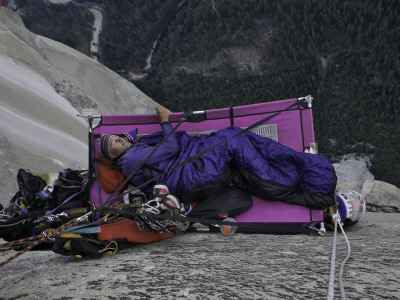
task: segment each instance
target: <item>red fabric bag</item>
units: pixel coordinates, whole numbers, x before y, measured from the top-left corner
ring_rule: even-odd
[[[104,240],[121,239],[125,238],[128,242],[139,243],[149,243],[158,241],[166,239],[171,237],[175,234],[172,232],[163,232],[145,231],[141,231],[138,227],[135,221],[128,219],[123,220],[108,224],[100,225],[101,232],[97,233],[98,237],[98,240]]]
[[[98,178],[101,186],[105,192],[110,193],[114,192],[124,181],[126,178],[125,176],[119,168],[119,166],[112,160],[108,158],[97,156],[96,158],[98,169]],[[121,191],[125,189],[127,185],[126,183],[120,190]]]

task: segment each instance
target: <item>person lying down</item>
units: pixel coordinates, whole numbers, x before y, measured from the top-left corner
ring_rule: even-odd
[[[255,196],[268,201],[280,201],[291,204],[295,204],[317,209],[323,209],[330,206],[334,197],[337,179],[334,168],[326,157],[314,154],[298,152],[275,141],[248,131],[236,136],[242,129],[234,127],[219,130],[208,135],[196,136],[191,136],[182,131],[173,132],[148,159],[148,156],[155,148],[173,129],[169,121],[169,113],[165,108],[157,107],[156,111],[162,130],[153,134],[141,137],[138,142],[135,130],[122,136],[103,134],[99,140],[98,147],[98,152],[100,156],[113,159],[120,165],[125,176],[129,177],[134,170],[147,158],[146,164],[152,166],[153,170],[143,167],[138,170],[131,178],[131,183],[137,186],[147,181],[149,170],[155,180],[155,184],[164,184],[168,187],[171,194],[183,195],[185,201],[200,201],[208,198],[231,185],[235,186]],[[188,158],[223,141],[227,141],[206,153],[194,162],[185,164],[173,171],[159,176],[159,170],[167,171]]]

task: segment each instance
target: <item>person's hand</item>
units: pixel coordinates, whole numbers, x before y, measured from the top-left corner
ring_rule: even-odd
[[[160,123],[167,122],[168,122],[169,118],[169,114],[168,110],[160,106],[158,106],[157,108],[156,106],[156,111],[158,119],[159,119]]]

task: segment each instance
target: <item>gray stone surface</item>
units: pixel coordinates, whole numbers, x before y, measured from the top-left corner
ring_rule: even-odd
[[[136,245],[120,251],[114,256],[106,256],[99,260],[89,259],[79,260],[73,257],[60,256],[50,251],[31,251],[4,266],[1,270],[0,299],[326,299],[328,289],[333,232],[328,232],[327,236],[297,235],[238,234],[227,237],[217,233],[190,233],[177,236],[167,240],[145,245]],[[400,214],[371,213],[367,212],[357,225],[345,229],[352,248],[351,258],[345,266],[343,278],[347,299],[400,299]],[[340,299],[338,277],[340,264],[347,254],[347,246],[342,235],[338,232],[335,286],[335,299]],[[12,253],[0,253],[0,260],[9,257]]]
[[[58,172],[67,168],[80,169],[87,169],[88,159],[88,122],[76,114],[144,114],[155,113],[155,108],[158,104],[131,83],[95,60],[65,45],[28,31],[18,14],[2,6],[0,12],[0,178],[1,182],[0,193],[0,203],[5,205],[16,192],[16,176],[19,168],[27,168],[36,172]]]

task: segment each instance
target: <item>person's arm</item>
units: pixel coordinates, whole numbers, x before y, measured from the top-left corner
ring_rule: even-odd
[[[177,140],[174,131],[163,143],[150,157],[147,162],[147,164],[151,164],[150,165],[158,163],[171,157],[176,154],[179,150],[179,148]],[[167,121],[161,124],[161,125],[163,132],[164,137],[166,137],[173,129],[171,124]],[[147,151],[151,152],[156,146],[152,147],[149,147]]]
[[[156,109],[157,116],[161,124],[162,124],[169,121],[169,112],[164,108],[160,106],[159,105]]]
[[[149,146],[145,144],[141,143],[136,144],[123,156],[121,158],[119,162],[123,165],[128,169],[134,168],[148,157],[152,153],[150,157],[146,161],[146,163],[151,165],[156,164],[171,157],[176,154],[179,150],[179,148],[175,133],[172,133],[157,149],[153,154],[152,152],[156,146]],[[173,130],[172,126],[169,122],[169,112],[165,109],[161,107],[156,107],[157,116],[162,126],[163,136],[166,137]]]
[[[149,164],[155,164],[159,162],[169,158],[174,155],[178,152],[179,148],[175,135],[173,132],[163,143],[152,155],[147,162]],[[169,112],[164,108],[159,106],[156,109],[157,116],[160,122],[162,129],[164,137],[166,137],[173,130],[172,126],[169,122]]]

